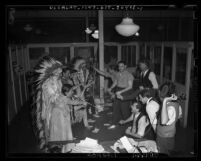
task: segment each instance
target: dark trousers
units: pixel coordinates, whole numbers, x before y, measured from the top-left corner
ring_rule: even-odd
[[[128,118],[131,114],[131,110],[130,105],[131,105],[131,101],[123,101],[119,99],[115,98],[113,105],[113,121],[112,121],[114,125],[118,124],[118,122],[122,119],[124,120]],[[118,91],[122,89],[123,88],[119,88],[117,87],[116,91]]]
[[[93,96],[90,96],[86,97],[87,102],[91,103],[87,105],[87,110],[88,108],[87,113],[89,116],[89,109],[91,109],[92,114],[95,114],[95,105]]]
[[[140,90],[138,89],[134,90],[133,90],[127,94],[121,96],[123,96],[123,101],[129,101],[130,100],[131,101],[136,99],[136,98],[139,94]]]
[[[161,137],[157,135],[156,142],[158,147],[159,153],[162,153],[170,155],[170,152],[174,150],[175,141],[175,137],[171,137],[169,138],[165,137]]]

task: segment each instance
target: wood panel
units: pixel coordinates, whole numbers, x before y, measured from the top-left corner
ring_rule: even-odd
[[[16,114],[15,108],[15,104],[14,100],[15,102],[14,98],[15,100],[13,93],[12,87],[14,86],[12,84],[11,73],[12,75],[10,65],[10,60],[8,57],[7,62],[7,102],[6,100],[7,104],[7,113],[8,119],[8,123],[9,125],[11,121],[12,121]]]

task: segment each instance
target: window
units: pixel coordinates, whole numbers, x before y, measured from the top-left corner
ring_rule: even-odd
[[[30,68],[33,69],[38,62],[40,58],[42,58],[45,54],[45,48],[41,47],[36,47],[38,48],[29,48],[29,52],[30,64]]]
[[[173,48],[171,47],[164,47],[164,60],[163,73],[163,77],[169,80],[171,80],[172,66],[172,60]]]
[[[59,61],[63,63],[61,64],[65,64],[69,62],[70,62],[70,48],[68,47],[50,47],[49,50],[49,56],[54,58]]]
[[[129,67],[135,67],[136,65],[136,46],[126,45],[128,46],[122,46],[121,51],[122,56],[122,60],[126,62],[128,68]]]
[[[116,59],[117,62],[117,46],[111,46],[105,45],[104,48],[104,62],[105,64],[112,63],[112,64],[115,63],[115,64],[117,63],[112,61]]]
[[[176,51],[176,78],[175,76],[176,82],[183,84],[184,86],[185,84],[186,72],[187,56],[187,49],[183,48],[177,48]]]
[[[75,57],[79,56],[85,59],[88,67],[88,64],[90,67],[91,63],[93,63],[95,56],[94,50],[94,46],[87,46],[85,47],[75,47],[74,50],[74,55]],[[99,58],[98,61],[99,63]]]
[[[146,55],[146,59],[150,60],[151,56],[151,50],[150,46],[147,46]]]
[[[145,45],[144,44],[140,44],[140,52],[139,59],[144,59],[145,57]]]
[[[161,47],[154,47],[154,57],[153,62],[154,60],[153,65],[155,74],[160,75],[161,61]]]

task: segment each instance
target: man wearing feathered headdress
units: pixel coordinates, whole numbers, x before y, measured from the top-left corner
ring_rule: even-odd
[[[85,95],[86,91],[88,88],[93,82],[90,77],[89,71],[87,71],[85,67],[86,63],[84,59],[80,57],[75,57],[72,61],[72,67],[74,71],[71,73],[71,77],[73,81],[74,85],[82,84],[81,85],[81,86],[76,89],[76,95],[79,99],[84,100],[85,100]],[[74,106],[74,114],[75,116],[73,120],[75,122],[79,122],[83,121],[84,125],[87,129],[91,129],[93,127],[88,124],[88,119],[86,106],[85,106],[82,108]]]
[[[72,90],[68,89],[66,97],[62,92],[62,84],[61,80],[63,64],[62,63],[51,58],[48,58],[48,60],[44,60],[40,65],[40,68],[35,71],[40,74],[37,80],[37,94],[36,103],[37,107],[36,112],[37,115],[36,120],[36,124],[39,131],[40,147],[42,149],[47,148],[48,142],[57,141],[64,141],[73,140],[71,125],[70,109],[70,105],[82,105],[82,104],[86,105],[85,101],[77,101],[71,99],[72,95]],[[74,143],[64,145],[62,151],[66,152],[73,148]]]

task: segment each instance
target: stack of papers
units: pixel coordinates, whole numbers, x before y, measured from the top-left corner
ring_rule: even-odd
[[[90,138],[86,138],[86,139],[81,141],[80,143],[76,144],[77,145],[73,148],[72,153],[102,153],[104,152],[104,148],[100,145],[98,144],[97,140],[92,139]]]
[[[120,139],[120,140],[124,147],[127,151],[128,153],[132,151],[133,149],[133,147],[130,143],[127,137],[125,136],[121,138]]]

